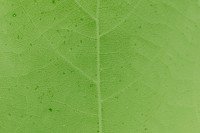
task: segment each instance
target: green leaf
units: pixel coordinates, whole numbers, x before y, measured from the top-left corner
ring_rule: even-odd
[[[0,133],[199,133],[200,115],[200,100],[199,96],[200,76],[199,50],[200,36],[200,1],[194,0],[82,0],[0,0]]]

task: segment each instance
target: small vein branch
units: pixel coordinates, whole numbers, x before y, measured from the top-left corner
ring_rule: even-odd
[[[96,18],[87,11],[77,0],[74,0],[75,3],[88,15],[94,20],[96,20]]]
[[[102,105],[101,90],[101,84],[100,69],[100,31],[99,27],[100,29],[99,24],[99,12],[100,4],[100,0],[97,0],[97,5],[96,18],[97,16],[96,23],[96,33],[97,43],[96,41],[97,45],[97,94],[98,100],[97,98],[98,104],[98,117],[99,129],[99,133],[103,133],[102,128]]]
[[[137,8],[142,1],[143,0],[138,0],[138,1],[134,7],[122,20],[112,28],[109,30],[101,34],[100,37],[106,35],[111,32],[115,30],[116,29],[126,21],[133,13]]]

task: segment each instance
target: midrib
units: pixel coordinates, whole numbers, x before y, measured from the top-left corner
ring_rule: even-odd
[[[102,105],[101,90],[101,84],[100,69],[100,38],[99,23],[99,14],[100,0],[97,0],[97,4],[96,17],[96,35],[97,41],[96,39],[97,51],[97,92],[98,96],[97,94],[98,100],[98,121],[99,129],[99,133],[103,133],[102,128]]]

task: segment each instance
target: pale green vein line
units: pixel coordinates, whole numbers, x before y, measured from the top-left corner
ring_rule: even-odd
[[[75,33],[80,35],[84,37],[90,39],[95,40],[97,39],[93,37],[79,32],[76,30],[74,30],[66,28],[64,29],[60,29],[63,30],[68,30],[72,33]]]
[[[96,38],[88,35],[86,35],[77,31],[77,30],[72,29],[68,28],[62,28],[58,30],[68,30],[72,33],[75,33],[80,35],[86,38],[87,38],[91,39],[96,40]],[[46,33],[50,30],[54,28],[58,25],[59,25],[68,18],[66,17],[65,17],[59,21],[52,26],[47,29],[43,32],[40,32],[40,36],[36,39],[34,41],[36,40]],[[24,26],[20,27],[23,28],[23,27]],[[23,8],[22,5],[21,7]]]
[[[143,76],[144,75],[145,75],[148,70],[151,69],[152,66],[154,62],[159,56],[159,54],[160,56],[162,52],[163,54],[163,49],[160,49],[158,53],[154,56],[152,61],[143,72],[141,75],[142,76],[140,76],[135,80],[130,83],[125,87],[122,89],[121,89],[118,91],[112,94],[106,98],[102,99],[102,103],[107,101],[117,96],[118,96],[123,93],[127,90],[134,84],[140,80]]]
[[[63,59],[64,59],[64,61],[68,63],[70,65],[80,73],[86,77],[88,79],[95,83],[98,81],[96,81],[87,74],[85,72],[75,65],[64,56],[60,53],[58,51],[54,52]]]
[[[198,103],[197,99],[198,95],[197,88],[195,87],[193,87],[193,100],[194,104],[195,112],[197,119],[198,124],[200,124],[200,118],[199,111],[200,111],[198,107],[199,106]],[[191,82],[196,85],[198,82],[196,81]],[[195,68],[197,68],[198,67],[196,62],[195,64]]]
[[[54,63],[55,63],[55,60],[51,62],[46,64],[46,65],[43,66],[35,69],[31,71],[18,75],[12,76],[0,76],[0,78],[4,78],[13,77],[11,78],[23,77],[35,72],[42,70],[46,68],[47,68]]]
[[[113,31],[126,21],[133,13],[135,11],[142,1],[143,0],[139,0],[134,7],[122,20],[112,28],[109,30],[101,34],[100,37],[105,35]]]
[[[67,60],[67,58],[66,58],[58,52],[55,52],[55,54],[62,58],[70,65],[84,76],[89,80],[95,83],[96,85],[96,81],[92,78],[86,73],[78,67],[71,62],[72,61]],[[37,26],[35,25],[30,16],[26,11],[23,5],[22,6],[22,2],[21,5],[25,13],[28,17],[30,21],[37,30],[41,33],[41,32]],[[52,42],[44,35],[45,39],[50,43]]]
[[[196,97],[197,92],[196,91],[192,92],[194,93],[193,96],[194,94],[193,98],[194,104],[195,112],[197,119],[198,124],[200,124],[200,118],[198,106],[198,103],[196,99],[197,95]],[[194,89],[195,89],[195,88],[194,87]]]
[[[82,110],[76,108],[72,106],[61,101],[55,100],[52,101],[63,105],[69,108],[74,111],[88,116],[93,117],[97,117],[97,114],[86,112]]]
[[[100,34],[99,19],[99,12],[100,4],[100,0],[97,0],[97,4],[96,17],[97,17],[96,22],[96,30],[97,46],[97,86],[98,102],[98,121],[99,129],[99,133],[103,133],[102,128],[102,105],[101,90],[101,84],[100,69]]]
[[[75,3],[88,15],[94,20],[96,20],[96,18],[89,13],[77,0],[74,0]]]

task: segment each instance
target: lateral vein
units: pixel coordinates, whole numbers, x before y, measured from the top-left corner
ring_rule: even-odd
[[[97,0],[97,4],[96,17],[97,18],[96,21],[96,33],[97,43],[96,41],[97,45],[97,94],[98,100],[97,98],[98,102],[98,121],[99,129],[99,133],[103,133],[102,128],[102,105],[101,90],[101,84],[100,69],[100,31],[99,27],[100,29],[99,22],[99,12],[100,4],[100,0]]]

